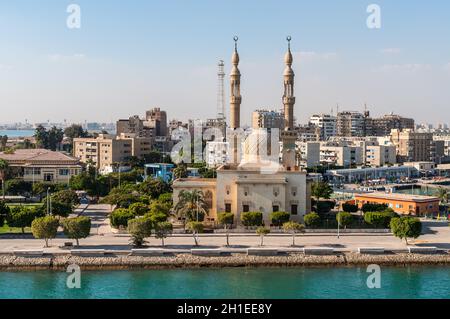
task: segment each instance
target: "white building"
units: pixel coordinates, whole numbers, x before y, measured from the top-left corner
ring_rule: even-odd
[[[321,132],[321,134],[320,139],[324,141],[328,140],[331,137],[336,136],[337,130],[336,125],[337,121],[337,117],[327,114],[316,114],[311,116],[309,123],[315,126],[320,128]]]

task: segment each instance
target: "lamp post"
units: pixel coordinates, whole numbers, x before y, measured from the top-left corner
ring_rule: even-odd
[[[47,190],[47,215],[51,214],[51,204],[50,191],[50,187],[48,187]]]
[[[340,225],[339,218],[337,218],[337,238],[340,239]]]

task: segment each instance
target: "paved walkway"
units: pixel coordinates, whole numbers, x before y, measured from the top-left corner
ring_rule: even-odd
[[[300,247],[332,247],[353,252],[359,247],[383,247],[387,249],[403,249],[407,247],[405,243],[389,234],[341,234],[340,239],[334,234],[309,234],[297,235],[296,244]],[[110,205],[90,205],[80,215],[92,217],[92,228],[90,237],[80,240],[81,247],[87,249],[92,248],[112,250],[127,250],[131,249],[129,236],[125,234],[113,234],[109,225],[108,214],[110,210]],[[446,222],[428,221],[423,223],[424,233],[420,238],[410,243],[426,246],[435,246],[441,249],[450,249],[450,228]],[[17,249],[42,249],[43,241],[30,238],[20,238],[8,239],[0,237],[0,251],[11,251]],[[256,234],[242,233],[230,234],[230,244],[236,248],[242,248],[259,246],[260,238]],[[189,249],[194,247],[194,240],[191,234],[177,234],[165,239],[166,248],[181,249]],[[289,247],[292,242],[292,237],[287,234],[270,234],[263,240],[266,247]],[[223,247],[226,242],[225,234],[201,234],[198,240],[203,247]],[[61,234],[51,242],[51,248],[45,250],[49,252],[66,251],[59,248],[68,240]],[[160,247],[161,241],[152,237],[147,239],[149,247]]]

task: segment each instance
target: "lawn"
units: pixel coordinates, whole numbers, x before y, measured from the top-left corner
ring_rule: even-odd
[[[41,203],[14,203],[12,204],[7,204],[8,207],[12,208],[16,207],[21,206],[32,208],[37,207],[41,207],[44,205]]]
[[[18,234],[22,233],[22,232],[21,228],[12,227],[10,228],[5,222],[4,226],[0,227],[0,234]],[[31,229],[30,227],[26,227],[25,229],[25,233],[31,233]]]

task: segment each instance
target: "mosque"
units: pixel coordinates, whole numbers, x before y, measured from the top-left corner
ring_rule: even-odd
[[[293,58],[290,47],[291,38],[288,36],[288,49],[285,55],[284,86],[283,103],[284,107],[285,129],[277,134],[263,131],[251,133],[254,138],[248,138],[244,143],[242,156],[240,156],[239,140],[240,122],[240,109],[242,100],[240,88],[241,80],[241,74],[239,68],[239,56],[237,46],[237,37],[235,37],[235,47],[232,57],[232,68],[230,75],[231,94],[230,99],[230,117],[229,130],[232,134],[227,134],[227,139],[230,144],[230,163],[217,168],[217,179],[194,178],[178,179],[173,182],[173,194],[174,204],[177,204],[179,193],[183,190],[202,190],[209,212],[206,221],[216,222],[218,212],[232,212],[235,217],[235,224],[240,225],[240,213],[245,212],[262,212],[265,225],[270,225],[269,214],[275,211],[282,211],[290,213],[292,221],[302,222],[304,215],[310,212],[311,208],[310,182],[305,171],[296,166],[295,149],[295,142],[297,135],[294,129],[294,106],[295,102],[294,89],[294,72],[292,68]],[[267,145],[276,146],[282,141],[281,162],[279,158],[279,148],[272,152],[272,156],[263,156],[267,150]]]

